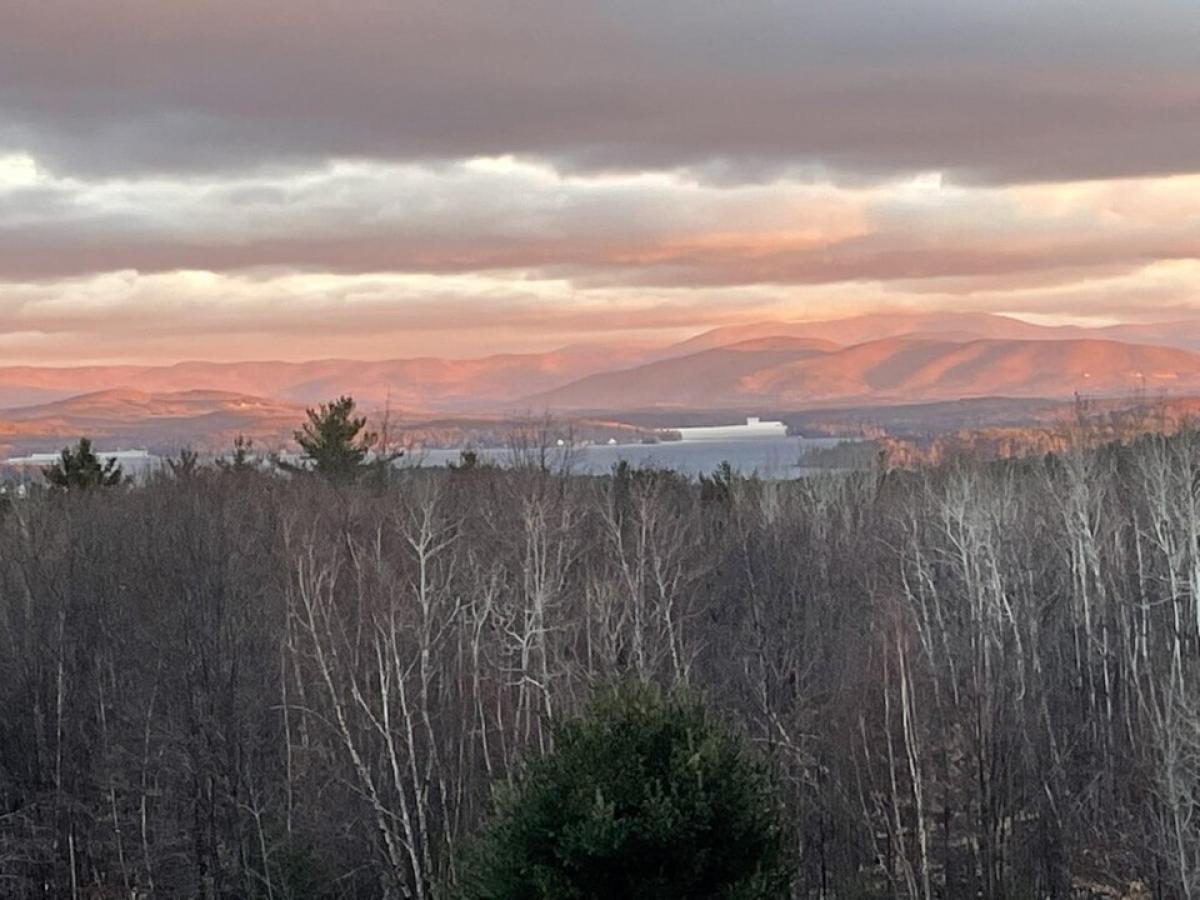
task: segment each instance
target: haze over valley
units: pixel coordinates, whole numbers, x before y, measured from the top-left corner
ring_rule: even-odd
[[[1200,394],[1200,321],[1096,328],[1039,325],[1000,315],[923,313],[862,316],[830,321],[757,323],[720,327],[663,347],[576,346],[542,353],[502,354],[475,359],[319,360],[306,362],[182,363],[166,366],[0,367],[0,444],[13,452],[47,448],[85,432],[125,446],[149,446],[163,452],[186,445],[217,453],[241,433],[282,449],[303,409],[339,395],[353,395],[378,423],[386,415],[396,438],[431,445],[502,442],[504,422],[547,413],[591,423],[590,435],[637,439],[640,429],[666,428],[696,414],[713,423],[759,413],[775,415],[842,408],[851,411],[843,419],[858,426],[884,425],[880,407],[1001,398],[1018,401],[1022,410],[1080,395],[1095,400],[1151,400]],[[946,428],[946,420],[929,419],[929,430]]]

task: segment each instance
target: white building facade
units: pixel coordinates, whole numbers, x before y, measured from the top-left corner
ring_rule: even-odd
[[[668,430],[679,433],[682,441],[733,440],[774,437],[783,437],[787,435],[787,425],[781,421],[762,420],[758,417],[748,417],[744,425],[732,425],[672,428]]]

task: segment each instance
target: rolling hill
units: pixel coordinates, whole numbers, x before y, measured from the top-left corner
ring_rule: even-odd
[[[240,432],[277,447],[286,443],[306,408],[344,393],[353,395],[368,414],[390,409],[393,423],[424,439],[440,443],[498,434],[521,410],[618,414],[595,424],[595,434],[611,435],[618,419],[651,427],[660,423],[633,416],[638,411],[671,410],[675,413],[794,412],[841,407],[872,408],[984,398],[1060,400],[1078,392],[1091,397],[1128,397],[1141,390],[1152,396],[1200,394],[1200,354],[1171,344],[1200,347],[1200,327],[1195,322],[1088,329],[1071,326],[1049,328],[999,315],[924,313],[866,316],[823,322],[763,322],[715,329],[665,348],[580,346],[533,354],[499,354],[479,359],[440,359],[190,362],[164,366],[0,367],[0,449],[47,450],[87,433],[112,446],[144,446],[173,450],[185,444],[219,451]],[[1127,334],[1138,341],[1112,339]]]
[[[204,390],[158,393],[119,389],[89,393],[59,401],[0,411],[0,459],[35,452],[56,451],[86,434],[105,450],[142,448],[161,455],[175,455],[183,446],[214,455],[229,452],[236,436],[250,437],[261,451],[290,450],[293,432],[304,421],[305,407],[232,392]],[[392,447],[430,446],[501,445],[519,428],[539,427],[540,422],[510,415],[422,415],[392,415],[387,426]],[[609,419],[580,417],[571,422],[580,439],[636,441],[653,433],[653,429]],[[365,407],[372,430],[383,430],[382,409]]]
[[[1049,326],[1036,324],[1004,315],[981,313],[930,312],[863,315],[826,321],[766,321],[712,329],[664,350],[660,355],[679,356],[758,338],[784,336],[829,341],[845,347],[895,337],[924,337],[965,342],[973,340],[1018,340],[1067,341],[1093,339],[1173,347],[1200,351],[1200,321],[1192,320],[1161,323],[1133,323],[1091,328],[1074,325]]]
[[[822,321],[767,321],[720,327],[703,333],[669,348],[670,355],[682,355],[767,337],[789,337],[825,341],[844,346],[849,346],[894,337],[926,335],[958,340],[993,339],[1056,339],[1064,336],[1079,337],[1079,329],[1068,329],[1066,334],[1059,328],[1036,325],[1006,316],[981,313],[898,313],[869,315]]]
[[[0,411],[0,443],[8,454],[56,449],[86,434],[110,449],[140,447],[172,453],[184,446],[213,451],[228,449],[236,435],[242,434],[272,448],[286,442],[303,416],[303,408],[247,395],[220,391],[196,391],[153,393],[122,389],[100,391],[42,404]]]
[[[696,407],[786,409],[832,403],[889,403],[942,400],[989,396],[1032,397],[1068,397],[1077,391],[1096,397],[1138,391],[1175,393],[1200,390],[1200,355],[1186,350],[1092,339],[1060,340],[972,340],[963,342],[923,337],[887,338],[841,348],[795,339],[744,342],[619,371],[590,376],[569,385],[527,399],[530,404],[561,410],[595,410],[627,408],[692,408]]]
[[[197,390],[218,391],[267,398],[280,403],[307,406],[344,394],[354,395],[365,408],[390,408],[409,415],[492,413],[554,396],[582,378],[597,376],[596,384],[621,384],[621,371],[644,364],[656,365],[722,348],[737,347],[736,352],[673,366],[641,370],[651,381],[610,391],[605,402],[616,407],[646,405],[643,395],[663,394],[651,403],[703,403],[713,391],[729,400],[731,392],[722,377],[735,373],[750,380],[731,393],[755,392],[755,373],[789,362],[788,350],[834,351],[895,339],[967,344],[978,341],[1050,342],[1111,341],[1200,349],[1200,322],[1085,329],[1074,326],[1045,327],[1004,316],[972,313],[914,313],[864,316],[820,322],[763,322],[712,329],[685,341],[657,349],[611,345],[572,346],[542,353],[500,354],[474,359],[415,358],[374,361],[330,359],[306,361],[184,362],[164,366],[0,367],[0,409],[46,404],[86,393],[117,390],[159,395]],[[797,381],[796,391],[856,397],[902,387],[878,378],[854,388],[853,361],[846,372],[807,370],[817,387]],[[960,389],[972,394],[1034,389],[1038,380],[1013,379],[998,369],[993,385],[981,371]],[[765,374],[760,376],[762,391],[795,392]],[[672,373],[687,373],[678,388],[669,388]],[[744,355],[749,350],[771,354],[756,362]],[[1089,368],[1104,372],[1105,359]],[[1057,388],[1051,375],[1043,382]],[[858,351],[852,358],[878,351]]]
[[[539,354],[500,354],[478,359],[425,358],[371,361],[333,359],[302,362],[256,361],[225,363],[190,361],[168,366],[0,367],[0,409],[47,403],[88,392],[126,390],[157,394],[197,390],[219,391],[264,397],[287,403],[311,405],[348,392],[364,405],[412,410],[473,411],[487,410],[528,394],[543,391],[615,365],[631,365],[645,358],[644,350],[606,346],[571,347]]]

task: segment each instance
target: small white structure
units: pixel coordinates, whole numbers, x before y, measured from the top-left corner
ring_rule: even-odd
[[[781,421],[765,421],[757,417],[748,417],[744,425],[732,425],[693,427],[681,427],[669,429],[680,434],[682,441],[731,440],[735,440],[770,437],[782,437],[787,435],[787,425]]]
[[[144,449],[106,451],[93,449],[95,456],[104,464],[114,458],[123,472],[137,480],[160,468],[163,464],[163,459]],[[61,459],[61,452],[43,452],[4,460],[5,465],[36,470],[53,465]]]
[[[160,459],[143,449],[107,451],[93,449],[94,456],[103,461],[115,458],[119,463],[140,464],[150,464]],[[61,452],[42,452],[23,457],[16,457],[5,460],[8,465],[51,465],[60,460]]]

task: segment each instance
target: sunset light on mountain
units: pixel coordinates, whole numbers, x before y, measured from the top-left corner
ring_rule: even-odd
[[[210,16],[204,4],[117,0],[102,4],[20,4],[6,14],[0,68],[0,350],[10,362],[43,363],[458,356],[549,350],[584,342],[630,345],[679,340],[716,325],[771,319],[826,319],[876,311],[988,311],[1065,323],[1164,320],[1200,315],[1196,293],[1200,206],[1197,21],[1184,4],[1050,3],[872,4],[523,3],[501,15],[493,4],[253,2]]]
[[[0,899],[58,900],[1200,900],[1200,2],[1168,0],[0,0]]]

